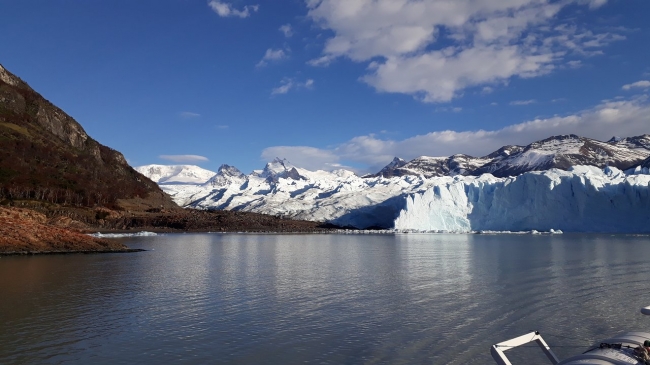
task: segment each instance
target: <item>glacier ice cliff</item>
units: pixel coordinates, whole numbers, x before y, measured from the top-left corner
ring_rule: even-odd
[[[500,231],[515,231],[560,229],[566,232],[650,232],[650,176],[642,174],[626,174],[615,168],[608,167],[602,170],[594,167],[578,166],[568,171],[554,169],[542,172],[530,172],[511,178],[496,178],[488,174],[475,178],[466,177],[442,180],[422,192],[408,194],[405,198],[405,205],[393,223],[396,230],[442,231],[464,232],[485,230]]]

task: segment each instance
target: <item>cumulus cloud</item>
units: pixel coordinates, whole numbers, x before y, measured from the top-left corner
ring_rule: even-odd
[[[165,160],[171,161],[177,163],[197,163],[210,161],[206,157],[197,155],[160,155],[159,158]]]
[[[367,73],[360,79],[382,92],[403,93],[412,95],[425,102],[447,102],[460,95],[464,89],[488,84],[503,83],[514,77],[527,78],[543,75],[567,64],[571,67],[578,66],[577,60],[567,61],[568,57],[587,57],[602,53],[601,48],[626,37],[610,32],[598,33],[573,25],[559,24],[558,15],[562,9],[574,4],[596,8],[605,4],[606,0],[566,0],[562,1],[530,0],[350,0],[307,0],[308,16],[322,28],[333,31],[333,36],[326,40],[322,55],[307,62],[314,66],[326,66],[339,57],[345,57],[357,62],[368,62]]]
[[[640,88],[644,89],[646,88],[650,88],[650,81],[646,80],[642,80],[634,83],[628,84],[627,84],[622,87],[623,90],[630,90],[636,88]]]
[[[543,139],[553,135],[574,134],[606,141],[613,136],[632,136],[650,133],[650,104],[646,96],[638,99],[605,101],[595,107],[570,115],[536,119],[494,130],[455,131],[449,130],[432,132],[401,140],[383,139],[373,134],[355,137],[348,141],[329,149],[316,149],[312,147],[291,147],[287,146],[267,148],[261,155],[265,156],[271,151],[270,155],[291,159],[300,158],[296,165],[305,167],[318,165],[323,169],[327,169],[326,163],[339,163],[358,164],[366,167],[364,172],[376,172],[397,156],[408,160],[420,156],[448,156],[460,153],[476,156],[484,156],[505,145],[526,145],[534,141]],[[310,148],[310,156],[320,156],[312,161],[296,152]]]
[[[314,79],[308,79],[303,82],[290,78],[285,78],[281,81],[281,85],[277,87],[272,90],[271,95],[275,95],[286,94],[290,91],[293,90],[305,89],[309,89],[313,88],[314,83]]]
[[[262,67],[268,65],[269,62],[275,61],[279,61],[288,58],[288,54],[282,49],[274,49],[268,48],[270,49],[267,49],[263,57],[258,63],[255,67]]]
[[[279,30],[281,32],[285,35],[284,36],[288,38],[293,36],[293,30],[291,24],[285,24],[280,27]]]
[[[211,9],[221,17],[233,17],[246,18],[250,16],[251,12],[257,12],[259,9],[259,5],[252,5],[244,6],[242,10],[235,9],[230,3],[220,1],[216,0],[211,0],[207,3]]]

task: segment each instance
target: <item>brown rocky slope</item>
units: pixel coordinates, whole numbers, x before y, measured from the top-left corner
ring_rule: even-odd
[[[129,249],[119,242],[95,238],[74,230],[58,227],[48,224],[48,220],[45,215],[28,209],[0,207],[0,255],[13,254],[48,253],[75,252],[125,252]]]

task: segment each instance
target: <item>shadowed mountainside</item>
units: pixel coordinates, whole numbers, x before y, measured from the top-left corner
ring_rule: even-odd
[[[121,153],[103,145],[92,139],[74,119],[45,99],[19,78],[0,66],[0,162],[0,201],[25,200],[37,200],[51,203],[82,207],[104,206],[118,209],[136,207],[145,208],[171,208],[176,206],[167,195],[163,193],[157,185],[130,167]]]

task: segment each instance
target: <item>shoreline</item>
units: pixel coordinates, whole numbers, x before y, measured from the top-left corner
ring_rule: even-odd
[[[149,250],[141,249],[132,249],[128,249],[114,250],[85,250],[63,251],[22,251],[4,252],[0,252],[0,258],[4,256],[29,256],[52,255],[67,255],[78,254],[76,255],[85,254],[104,254],[113,253],[117,254],[126,253],[145,252]]]

